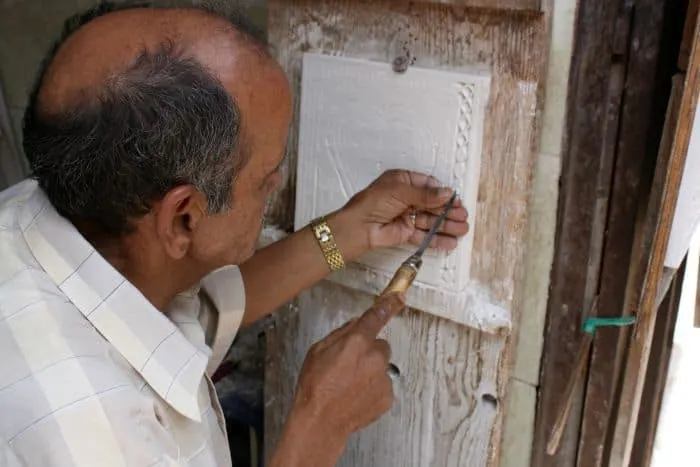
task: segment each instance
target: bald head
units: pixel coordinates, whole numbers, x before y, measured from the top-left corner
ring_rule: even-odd
[[[133,220],[148,213],[152,204],[176,186],[190,183],[206,196],[210,213],[220,212],[229,208],[233,182],[250,157],[249,138],[245,129],[255,125],[255,115],[260,108],[271,110],[269,98],[288,93],[284,74],[267,52],[265,43],[241,17],[232,19],[199,9],[114,8],[102,5],[96,9],[68,20],[65,32],[42,66],[24,119],[24,147],[36,178],[58,211],[71,220],[93,223],[106,233],[119,236],[128,232]]]
[[[219,16],[209,11],[192,8],[159,9],[140,7],[134,7],[83,15],[83,21],[76,21],[77,28],[67,35],[57,49],[44,74],[38,96],[39,107],[52,113],[75,104],[78,100],[94,97],[107,87],[120,85],[120,78],[146,55],[155,55],[165,52],[173,58],[193,59],[219,80],[231,74],[242,74],[273,63],[259,37],[250,32],[250,26],[240,21],[232,24],[231,19]]]

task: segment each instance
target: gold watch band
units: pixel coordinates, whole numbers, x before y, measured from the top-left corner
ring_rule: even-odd
[[[311,228],[326,261],[333,272],[344,268],[345,264],[342,254],[336,244],[335,239],[325,217],[322,216],[316,219],[311,222]]]

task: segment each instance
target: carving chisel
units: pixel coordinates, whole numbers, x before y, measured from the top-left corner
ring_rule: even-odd
[[[422,265],[422,257],[430,244],[431,240],[435,236],[448,214],[452,208],[457,196],[457,192],[455,191],[444,207],[442,211],[416,252],[404,261],[380,296],[390,293],[405,293],[412,284],[416,276]]]

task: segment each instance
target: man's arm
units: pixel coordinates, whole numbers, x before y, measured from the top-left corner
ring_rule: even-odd
[[[282,435],[270,462],[270,467],[331,467],[336,465],[345,448],[348,439],[352,434],[374,422],[390,409],[394,401],[393,386],[387,371],[391,351],[388,342],[377,337],[390,319],[404,309],[403,296],[389,295],[383,297],[361,316],[343,326],[312,346],[307,355],[298,380],[294,401]]]

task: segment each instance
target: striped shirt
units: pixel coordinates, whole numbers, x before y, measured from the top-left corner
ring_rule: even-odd
[[[197,288],[178,295],[165,313],[159,311],[79,234],[73,225],[57,213],[35,181],[28,180],[0,193],[0,466],[88,467],[127,466],[229,466],[231,461],[222,411],[209,376],[223,359],[241,323],[245,300],[243,283],[238,267],[224,267],[207,276]]]

